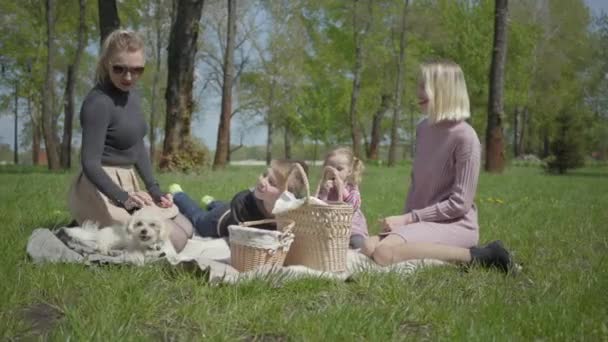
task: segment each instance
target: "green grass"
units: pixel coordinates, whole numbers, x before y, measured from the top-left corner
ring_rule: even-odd
[[[73,174],[50,174],[37,169],[0,169],[0,259],[0,339],[49,337],[54,340],[229,340],[481,340],[608,340],[608,318],[608,169],[604,168],[585,168],[565,176],[550,176],[535,168],[511,168],[502,175],[482,174],[477,195],[480,218],[482,242],[500,238],[511,248],[525,269],[521,274],[505,276],[496,271],[475,268],[467,272],[455,267],[428,268],[408,276],[363,274],[353,282],[339,283],[316,279],[295,281],[276,288],[262,281],[252,281],[236,286],[210,286],[193,274],[170,271],[159,266],[133,267],[89,267],[65,264],[34,265],[27,258],[25,248],[30,232],[37,227],[56,227],[67,223],[66,193]],[[362,187],[365,214],[372,225],[378,218],[401,211],[409,179],[409,167],[390,168],[368,167]],[[210,194],[222,199],[254,183],[260,168],[234,167],[225,171],[196,176],[166,174],[158,176],[163,185],[178,181],[192,195]]]

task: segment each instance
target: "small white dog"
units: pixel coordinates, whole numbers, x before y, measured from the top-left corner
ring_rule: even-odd
[[[97,223],[89,221],[85,221],[81,227],[71,228],[65,228],[66,234],[83,245],[100,253],[106,255],[116,255],[116,250],[122,250],[126,251],[136,264],[143,264],[145,252],[153,251],[158,252],[162,251],[169,256],[176,253],[169,239],[169,229],[164,222],[164,220],[137,212],[131,218],[126,225],[117,225],[100,228]]]

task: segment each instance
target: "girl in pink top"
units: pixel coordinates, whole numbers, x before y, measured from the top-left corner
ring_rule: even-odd
[[[458,263],[476,263],[487,266],[494,266],[506,271],[512,266],[510,254],[498,240],[483,247],[477,247],[479,236],[477,209],[474,202],[480,168],[480,143],[475,131],[465,120],[470,116],[469,101],[464,75],[458,64],[448,61],[437,61],[422,64],[417,95],[422,112],[428,116],[417,125],[416,146],[411,178],[411,183],[403,214],[384,218],[382,222],[383,234],[367,239],[362,252],[382,266],[412,259],[428,258]]]
[[[361,196],[358,188],[364,168],[363,162],[354,155],[351,149],[343,147],[339,147],[329,152],[326,156],[323,164],[324,168],[333,168],[333,173],[330,172],[324,176],[325,181],[321,184],[318,193],[318,198],[324,200],[345,202],[353,206],[354,214],[353,214],[351,235],[349,244],[351,248],[357,249],[362,247],[365,240],[368,236],[368,232],[366,220],[361,210]],[[338,193],[338,189],[343,189],[341,194]]]

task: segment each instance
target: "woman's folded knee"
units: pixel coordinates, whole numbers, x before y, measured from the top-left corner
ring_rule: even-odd
[[[365,240],[361,248],[360,253],[364,254],[366,256],[371,258],[374,251],[377,246],[378,242],[377,237],[370,237],[366,239]]]
[[[378,246],[374,251],[372,255],[372,258],[378,265],[383,266],[387,266],[392,264],[393,262],[393,253],[392,249],[388,246]]]

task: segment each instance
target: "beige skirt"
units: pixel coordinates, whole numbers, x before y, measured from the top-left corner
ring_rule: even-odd
[[[124,208],[116,205],[95,186],[81,171],[75,179],[70,189],[68,203],[73,218],[80,224],[87,220],[96,222],[102,226],[107,226],[117,224],[123,224],[127,222],[131,216]],[[141,187],[137,176],[133,167],[103,166],[103,170],[112,180],[116,184],[123,190],[127,192],[141,191]],[[161,218],[171,219],[178,215],[179,211],[175,204],[170,208],[163,208],[153,205],[154,210]]]

